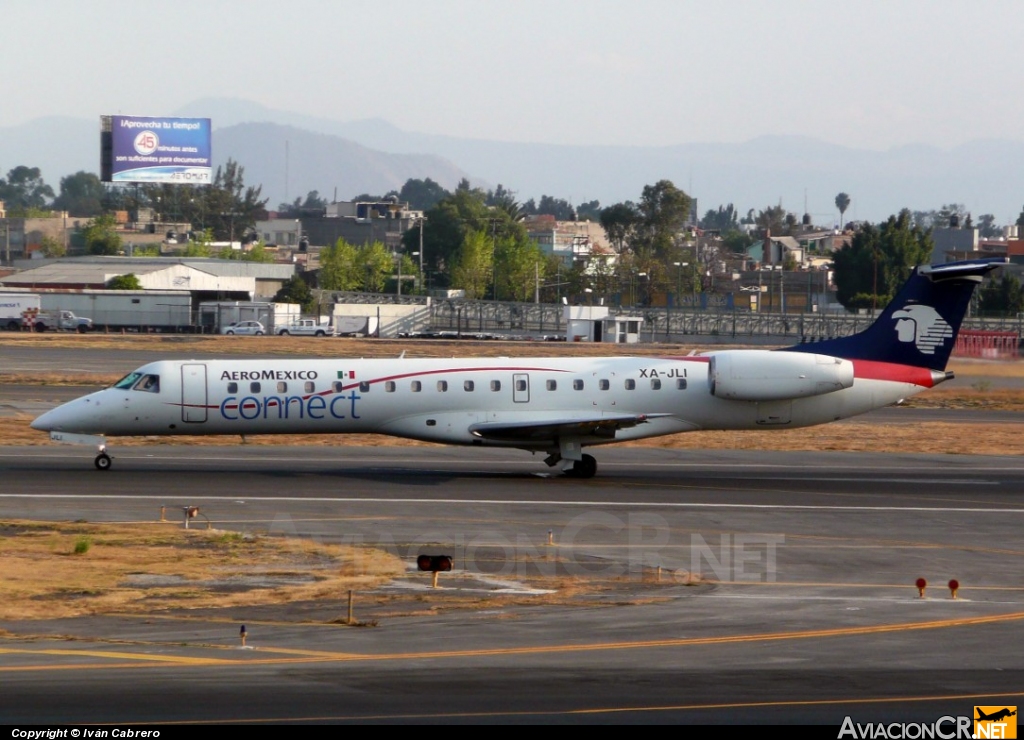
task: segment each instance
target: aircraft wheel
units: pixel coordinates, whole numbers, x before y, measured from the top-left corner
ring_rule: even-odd
[[[584,454],[582,460],[578,461],[573,464],[572,468],[567,471],[567,475],[570,477],[587,479],[594,477],[597,471],[597,464],[596,460],[593,456]]]
[[[97,455],[94,461],[95,467],[99,470],[104,471],[109,470],[112,464],[112,458],[106,453],[104,452]]]

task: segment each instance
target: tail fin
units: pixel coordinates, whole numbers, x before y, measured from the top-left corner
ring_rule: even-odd
[[[982,280],[985,274],[1006,263],[1005,259],[957,262],[916,268],[895,298],[868,329],[853,336],[789,347],[788,351],[810,352],[852,360],[866,360],[914,366],[940,371],[945,369],[974,289]]]

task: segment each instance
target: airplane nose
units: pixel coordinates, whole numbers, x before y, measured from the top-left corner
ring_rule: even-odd
[[[35,430],[42,431],[52,431],[56,421],[55,409],[53,409],[44,413],[35,419],[30,423],[30,427]]]

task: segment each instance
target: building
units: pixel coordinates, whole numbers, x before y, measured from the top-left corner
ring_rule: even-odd
[[[571,266],[574,260],[588,257],[594,253],[607,255],[614,252],[604,229],[599,223],[588,221],[558,221],[554,216],[544,214],[526,218],[524,222],[529,238],[535,241],[544,253],[559,257],[565,265]]]
[[[48,288],[78,289],[103,288],[113,276],[135,274],[143,288],[149,290],[188,290],[196,300],[253,300],[272,297],[295,272],[295,265],[256,263],[205,258],[175,259],[155,257],[134,258],[124,257],[93,256],[87,257],[21,261],[14,266],[23,268],[2,280],[5,286],[39,289]]]
[[[304,238],[311,247],[333,246],[341,238],[357,247],[379,241],[392,250],[400,248],[403,233],[422,222],[423,212],[410,210],[408,204],[393,198],[380,201],[348,201],[329,204],[322,214],[303,214],[297,219],[272,219],[257,222],[255,228],[257,235],[269,246],[300,247]]]
[[[71,236],[76,230],[85,226],[89,219],[68,216],[67,212],[53,212],[48,216],[31,218],[8,216],[0,202],[0,257],[5,265],[11,266],[15,260],[30,258],[35,253],[41,253],[44,239],[49,238],[55,241],[66,249],[69,245]]]

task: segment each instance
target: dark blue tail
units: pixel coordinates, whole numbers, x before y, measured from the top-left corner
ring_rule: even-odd
[[[853,336],[789,347],[788,351],[810,352],[853,360],[867,360],[921,367],[941,371],[945,369],[974,289],[982,280],[985,274],[1005,263],[1005,259],[957,262],[917,268],[894,299],[868,329]]]

